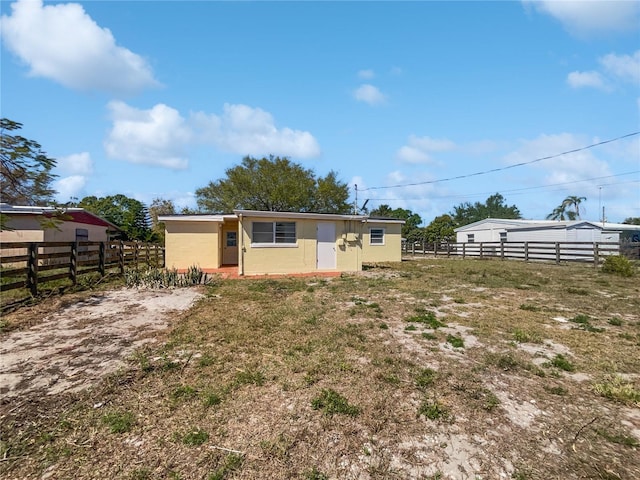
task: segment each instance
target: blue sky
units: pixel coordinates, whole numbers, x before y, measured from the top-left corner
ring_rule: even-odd
[[[586,196],[584,219],[598,220],[604,205],[609,222],[640,215],[640,47],[640,1],[311,2],[113,1],[69,2],[1,1],[1,115],[24,124],[21,135],[37,140],[57,162],[59,200],[122,193],[148,203],[155,197],[170,198],[179,206],[195,207],[194,190],[220,178],[245,156],[284,155],[323,176],[332,169],[358,193],[358,203],[407,208],[421,215],[426,224],[462,202],[482,201],[498,191],[527,218],[542,219],[568,195]],[[569,154],[556,155],[635,133],[631,136]]]

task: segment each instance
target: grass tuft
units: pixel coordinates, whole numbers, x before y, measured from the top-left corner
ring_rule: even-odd
[[[357,416],[360,412],[360,408],[356,406],[349,404],[348,400],[342,395],[332,389],[323,389],[319,395],[313,399],[311,405],[314,410],[322,410],[324,415],[331,416],[334,414],[342,414],[352,416]]]
[[[594,385],[595,392],[608,399],[621,403],[631,405],[640,405],[640,390],[634,386],[631,382],[618,375],[608,378],[602,382]]]
[[[135,423],[134,415],[130,412],[123,412],[115,411],[103,415],[102,419],[102,423],[106,425],[109,429],[111,433],[117,433],[117,434],[129,432],[133,427]]]

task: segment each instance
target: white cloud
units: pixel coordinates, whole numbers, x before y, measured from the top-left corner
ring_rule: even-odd
[[[222,115],[199,113],[193,115],[192,119],[194,124],[201,132],[202,140],[226,151],[247,155],[257,156],[270,154],[305,158],[316,157],[321,153],[318,143],[311,133],[285,127],[281,128],[276,127],[273,115],[261,109],[239,104],[224,104]]]
[[[188,160],[185,156],[185,148],[194,136],[185,121],[178,111],[163,104],[158,104],[148,110],[142,110],[131,107],[120,101],[109,102],[108,106],[113,122],[113,126],[104,144],[107,155],[111,158],[123,160],[133,163],[159,166],[174,169],[183,169],[187,167]]]
[[[56,198],[61,202],[69,201],[73,197],[79,198],[87,182],[87,178],[82,175],[74,175],[62,178],[54,182],[53,187],[57,191]]]
[[[575,1],[540,0],[522,0],[526,8],[531,7],[541,13],[549,15],[560,21],[567,31],[574,35],[584,37],[594,33],[629,31],[636,30],[639,24],[640,12],[640,2],[632,1],[581,0]]]
[[[637,84],[640,83],[640,49],[632,55],[617,55],[612,53],[606,55],[599,60],[607,73],[624,81],[632,82]]]
[[[152,69],[142,57],[117,44],[110,30],[100,27],[84,10],[80,4],[73,3],[43,6],[42,0],[19,0],[11,5],[12,15],[2,15],[0,22],[0,30],[6,47],[28,65],[32,76],[49,78],[69,88],[81,90],[99,90],[114,93],[132,93],[151,86],[157,86],[158,82],[154,79]]]
[[[583,72],[573,71],[567,77],[567,83],[573,88],[591,87],[603,90],[610,90],[602,75],[598,72],[593,71],[587,72]]]
[[[425,163],[429,163],[433,161],[431,154],[433,152],[442,152],[452,150],[456,148],[456,144],[450,140],[444,139],[434,139],[428,136],[420,137],[411,134],[406,145],[402,146],[396,153],[396,159],[402,162],[416,164]]]
[[[79,197],[87,183],[89,175],[93,174],[93,162],[88,152],[84,152],[57,158],[56,172],[62,176],[52,184],[57,192],[56,196],[57,200],[64,202],[68,201],[71,197]]]
[[[186,151],[188,147],[196,143],[212,145],[221,150],[246,155],[258,156],[277,155],[304,158],[317,157],[320,153],[319,145],[311,133],[287,128],[277,128],[272,115],[264,110],[243,105],[225,104],[221,115],[199,112],[191,114],[187,121],[178,111],[164,104],[158,104],[148,110],[135,109],[120,101],[109,103],[113,125],[104,144],[108,157],[134,163],[152,165],[175,169],[182,169],[188,166]]]
[[[360,70],[358,73],[358,77],[362,79],[371,79],[375,77],[375,74],[373,70],[369,69],[364,69],[366,70]]]
[[[611,53],[599,58],[599,63],[603,68],[603,72],[595,71],[581,72],[575,71],[570,73],[567,77],[567,83],[574,88],[591,87],[606,91],[611,91],[615,82],[628,82],[636,84],[640,84],[640,49],[632,55],[620,55]]]
[[[93,171],[93,162],[88,152],[81,152],[83,153],[74,154],[64,157],[57,158],[57,170],[64,175],[90,175]]]
[[[353,94],[355,99],[372,105],[378,105],[384,103],[386,99],[385,95],[376,87],[372,85],[368,84],[363,84],[355,90]]]

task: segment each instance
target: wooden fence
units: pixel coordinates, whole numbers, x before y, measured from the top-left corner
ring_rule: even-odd
[[[404,243],[402,247],[403,254],[408,256],[433,255],[485,258],[516,259],[527,261],[550,261],[558,264],[562,262],[577,262],[592,263],[597,267],[608,255],[623,255],[636,260],[640,257],[640,243],[597,242],[532,242],[482,242],[474,243],[424,242]]]
[[[125,266],[132,265],[137,269],[142,264],[159,267],[164,267],[164,248],[159,245],[147,243],[114,241],[110,242],[10,242],[0,243],[0,273],[2,277],[0,284],[0,292],[16,289],[27,288],[33,296],[38,295],[38,284],[61,279],[68,279],[75,285],[80,275],[97,272],[103,277],[110,269],[118,269],[120,274],[124,274]]]

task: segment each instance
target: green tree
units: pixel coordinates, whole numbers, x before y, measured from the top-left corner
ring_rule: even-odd
[[[372,217],[401,219],[406,221],[401,230],[402,237],[410,241],[422,240],[423,232],[420,226],[422,222],[421,216],[409,210],[400,208],[393,209],[388,205],[382,204],[376,208],[370,211],[369,216]]]
[[[149,210],[148,208],[151,221],[151,227],[157,240],[164,243],[165,233],[165,226],[164,222],[159,222],[157,218],[161,215],[172,215],[176,213],[176,208],[172,201],[168,199],[156,198],[152,200]]]
[[[200,211],[211,213],[228,213],[236,209],[293,212],[348,213],[351,207],[347,202],[349,194],[347,184],[339,181],[334,171],[323,177],[317,177],[313,171],[293,162],[286,158],[274,157],[257,159],[245,156],[241,164],[226,170],[226,178],[211,182],[206,186],[196,190],[197,203]]]
[[[0,201],[6,203],[17,205],[29,205],[42,206],[52,202],[55,191],[50,185],[56,176],[50,172],[56,165],[56,160],[47,156],[38,142],[10,133],[22,129],[22,124],[3,117],[0,121]]]
[[[621,223],[625,224],[636,225],[640,225],[640,217],[628,217]]]
[[[425,239],[429,242],[451,241],[455,239],[455,234],[454,230],[457,225],[453,218],[446,213],[435,218],[425,229]]]
[[[123,231],[123,237],[127,240],[152,241],[157,240],[152,229],[150,227],[150,220],[148,210],[143,203],[135,199],[127,197],[121,194],[103,197],[88,196],[84,198],[79,202],[78,206],[87,210],[120,227]]]
[[[476,202],[473,204],[466,202],[456,205],[450,215],[454,220],[457,226],[463,226],[488,218],[511,219],[518,219],[522,218],[519,209],[514,205],[509,206],[505,204],[505,199],[501,194],[497,193],[487,198],[484,203]]]
[[[567,196],[560,205],[555,208],[546,218],[552,220],[572,220],[581,219],[580,212],[580,204],[584,201],[586,201],[586,197],[571,196]]]

